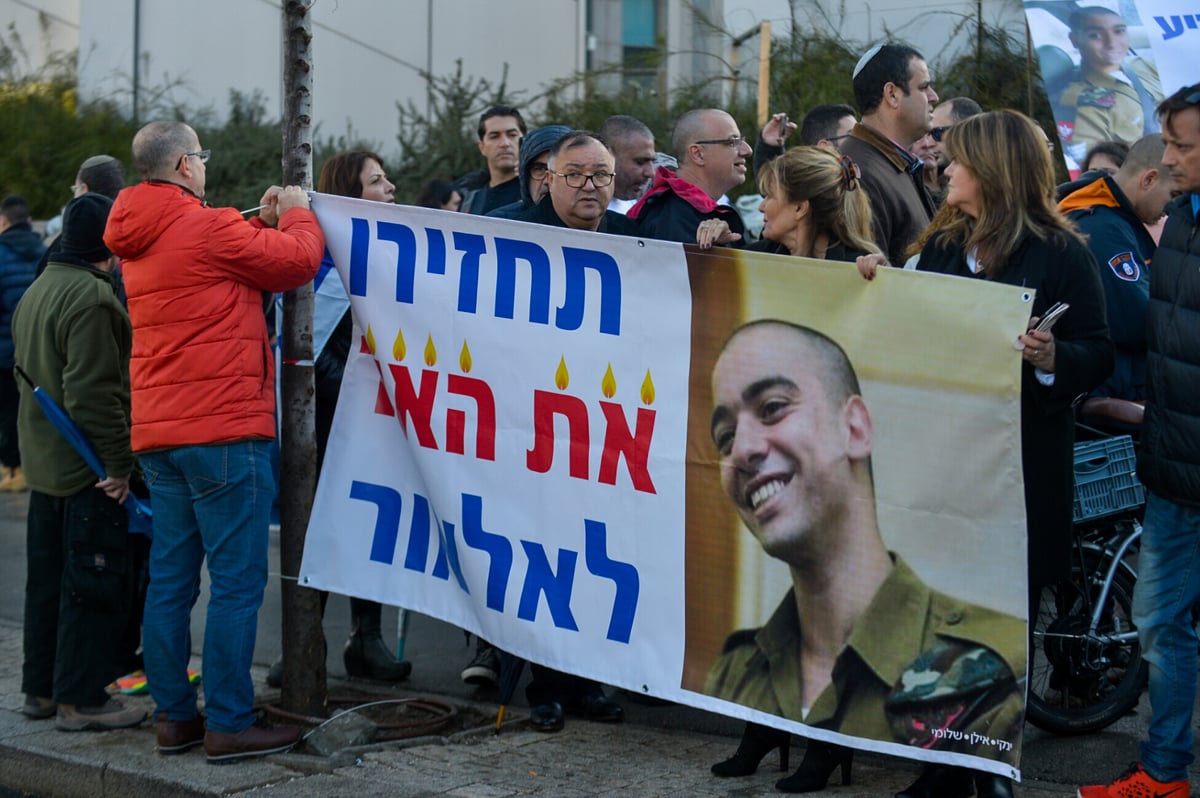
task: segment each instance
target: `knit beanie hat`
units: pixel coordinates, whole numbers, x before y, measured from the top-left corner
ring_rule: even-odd
[[[67,205],[63,213],[63,228],[59,241],[61,254],[75,257],[90,263],[95,263],[107,260],[112,254],[105,244],[103,238],[109,213],[114,202],[105,195],[94,192],[89,192],[71,200]]]

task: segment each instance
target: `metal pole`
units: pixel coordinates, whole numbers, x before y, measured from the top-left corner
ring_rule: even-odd
[[[760,60],[759,64],[757,122],[760,129],[765,125],[769,116],[771,40],[770,22],[762,22],[760,37]]]
[[[327,716],[326,653],[318,592],[296,584],[315,489],[316,472],[313,324],[314,296],[312,282],[285,293],[283,302],[282,345],[281,517],[282,641],[284,677],[281,703],[284,709],[312,717]],[[312,188],[312,70],[310,0],[285,0],[282,7],[283,63],[283,133],[282,164],[284,184]]]
[[[141,6],[140,0],[135,0],[133,8],[134,19],[133,30],[132,99],[132,117],[135,128],[140,125],[140,109],[139,105],[140,83],[140,28]]]

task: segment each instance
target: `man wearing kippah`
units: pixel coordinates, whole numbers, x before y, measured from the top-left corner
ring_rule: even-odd
[[[118,651],[135,592],[126,512],[121,505],[128,493],[134,461],[130,443],[129,361],[132,349],[130,319],[116,297],[111,273],[117,261],[102,242],[111,199],[91,192],[71,201],[66,207],[59,252],[25,294],[12,320],[17,365],[69,414],[90,441],[109,475],[100,481],[47,417],[23,382],[18,422],[27,481],[32,490],[28,513],[27,580],[24,622],[23,713],[34,720],[56,716],[56,726],[63,731],[106,730],[139,725],[147,713],[109,698],[104,687],[124,670]]]
[[[928,224],[935,209],[933,199],[923,184],[922,163],[908,148],[930,130],[933,107],[938,101],[925,60],[915,49],[899,44],[883,44],[870,48],[857,63],[852,77],[855,99],[862,117],[840,146],[862,169],[861,184],[870,199],[875,241],[894,266],[904,264],[907,248]]]

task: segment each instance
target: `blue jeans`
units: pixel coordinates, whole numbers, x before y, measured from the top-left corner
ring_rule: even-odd
[[[1177,504],[1149,493],[1138,561],[1138,576],[1133,599],[1133,620],[1137,627],[1143,654],[1149,664],[1149,694],[1152,712],[1147,738],[1139,744],[1141,765],[1159,781],[1179,781],[1188,779],[1187,768],[1193,760],[1192,714],[1197,690],[1198,640],[1194,625],[1193,609],[1200,600],[1200,509]]]
[[[190,650],[190,611],[199,593],[200,569],[206,558],[211,583],[203,647],[203,685],[208,728],[219,733],[237,733],[252,725],[254,690],[250,671],[256,638],[257,613],[262,601],[268,573],[268,521],[274,489],[269,441],[244,441],[222,444],[182,447],[139,455],[153,500],[154,532],[150,555],[150,580],[143,623],[144,661],[151,693],[159,711],[176,721],[196,717],[196,692],[186,676]]]

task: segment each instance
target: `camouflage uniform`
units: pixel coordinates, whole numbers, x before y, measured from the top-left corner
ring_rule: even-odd
[[[1058,130],[1067,152],[1077,162],[1081,161],[1088,148],[1097,142],[1111,140],[1133,143],[1142,137],[1160,131],[1152,108],[1164,98],[1161,83],[1155,67],[1143,59],[1135,57],[1125,61],[1120,71],[1112,74],[1092,71],[1080,67],[1066,84],[1055,103],[1055,113]],[[1140,82],[1145,97],[1136,88]]]
[[[1019,738],[1023,718],[1026,627],[1018,618],[953,598],[929,588],[899,557],[893,556],[896,565],[853,630],[835,663],[831,682],[803,717],[800,662],[801,630],[793,591],[789,591],[764,628],[734,633],[710,672],[705,693],[813,726],[862,737],[944,751],[967,753],[1015,764],[1019,759]]]

